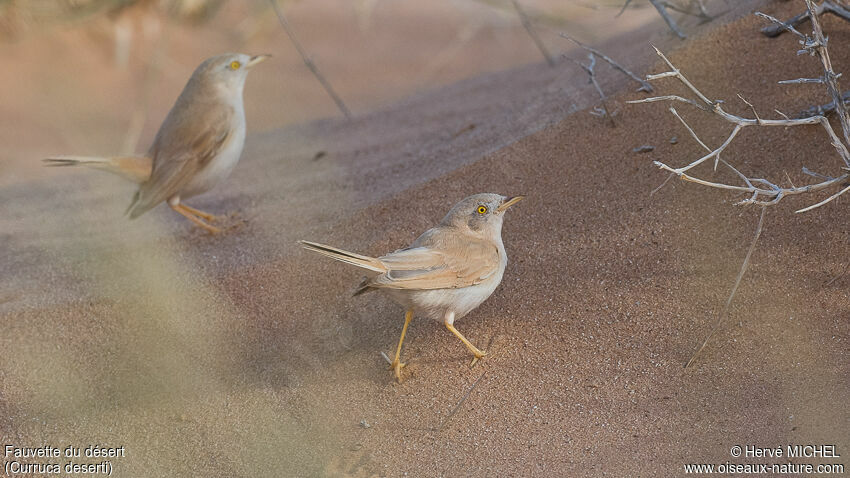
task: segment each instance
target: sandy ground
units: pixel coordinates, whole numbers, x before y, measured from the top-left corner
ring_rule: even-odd
[[[707,334],[730,289],[755,229],[758,210],[732,205],[741,198],[678,182],[649,195],[666,177],[651,162],[683,163],[701,152],[663,104],[631,106],[635,86],[606,69],[599,70],[617,112],[614,126],[587,113],[597,100],[579,69],[564,61],[554,68],[539,63],[479,76],[413,96],[351,120],[329,119],[251,135],[241,164],[227,182],[191,205],[228,215],[229,234],[209,238],[162,207],[129,224],[120,217],[133,190],[112,177],[84,171],[12,169],[0,189],[0,268],[0,439],[21,446],[125,446],[126,457],[113,459],[117,476],[678,476],[684,463],[760,463],[772,460],[731,458],[732,445],[835,444],[846,466],[850,452],[850,328],[844,255],[843,200],[805,215],[792,214],[812,198],[791,198],[768,211],[763,234],[728,320],[691,370],[681,367]],[[465,348],[439,324],[416,319],[407,333],[405,383],[395,384],[379,352],[393,350],[403,321],[401,309],[379,293],[350,298],[359,272],[300,250],[294,241],[306,238],[373,255],[403,246],[437,221],[460,198],[482,190],[529,196],[508,214],[503,235],[510,260],[503,284],[487,302],[456,325],[491,355],[471,370]],[[728,24],[710,24],[669,56],[710,96],[724,99],[732,111],[748,113],[737,92],[767,117],[775,107],[790,113],[825,99],[818,88],[778,86],[776,80],[817,75],[818,65],[809,57],[797,57],[794,38],[763,39],[759,19],[746,17]],[[726,155],[753,175],[786,171],[796,184],[805,181],[799,167],[834,172],[838,161],[819,128],[744,132]],[[606,43],[640,71],[661,71],[647,44],[650,40],[672,51],[670,37],[655,24]],[[707,115],[680,109],[711,145],[721,141],[730,128]],[[824,23],[834,45],[850,42],[850,27],[831,18]],[[794,2],[768,3],[761,8],[783,19],[797,12]],[[850,70],[850,50],[834,48],[836,70]],[[657,147],[648,155],[630,152],[644,143]],[[680,89],[669,80],[658,85],[664,93]]]

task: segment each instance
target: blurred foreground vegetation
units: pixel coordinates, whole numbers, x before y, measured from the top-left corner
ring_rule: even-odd
[[[202,23],[213,17],[223,4],[225,0],[0,0],[0,38],[7,40],[12,39],[32,29],[51,24],[77,22],[85,21],[97,16],[116,16],[129,7],[144,9],[156,10],[177,21],[192,23]]]

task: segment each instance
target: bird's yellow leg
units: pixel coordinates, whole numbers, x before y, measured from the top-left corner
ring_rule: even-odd
[[[187,207],[181,204],[171,204],[169,201],[169,206],[175,211],[182,215],[191,221],[196,225],[206,230],[211,234],[217,234],[221,232],[220,229],[210,225],[205,222],[201,219],[190,212]]]
[[[480,359],[487,355],[485,351],[481,351],[476,347],[461,334],[453,325],[453,324],[447,321],[445,324],[446,328],[450,331],[459,339],[464,343],[469,350],[473,353],[474,357],[471,363],[470,362],[470,367],[473,367],[478,361]]]
[[[199,217],[208,222],[214,222],[218,219],[216,216],[199,210],[189,206],[185,204],[179,204],[186,210],[192,214]]]
[[[400,362],[400,355],[402,348],[403,343],[407,329],[413,317],[413,310],[407,310],[405,316],[405,321],[394,359],[390,366],[391,369],[394,369],[396,378],[400,384],[401,381],[401,370],[406,364]]]

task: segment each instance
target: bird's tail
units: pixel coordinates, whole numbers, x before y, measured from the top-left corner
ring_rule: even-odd
[[[343,262],[354,265],[360,268],[366,269],[374,272],[381,273],[387,272],[387,268],[379,259],[350,252],[329,246],[302,240],[298,242],[306,249],[334,259]]]
[[[43,160],[46,166],[58,167],[61,166],[78,166],[80,165],[101,170],[115,174],[135,183],[140,184],[148,180],[152,171],[152,159],[147,157],[127,156],[106,158],[102,157],[60,156],[54,156]]]

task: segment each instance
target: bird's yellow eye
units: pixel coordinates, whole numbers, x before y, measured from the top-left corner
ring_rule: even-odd
[[[482,205],[480,205],[477,210],[478,213],[482,215],[487,213],[488,209],[486,206]]]
[[[237,70],[241,65],[242,64],[238,61],[234,61],[230,63],[230,69],[235,70]]]

